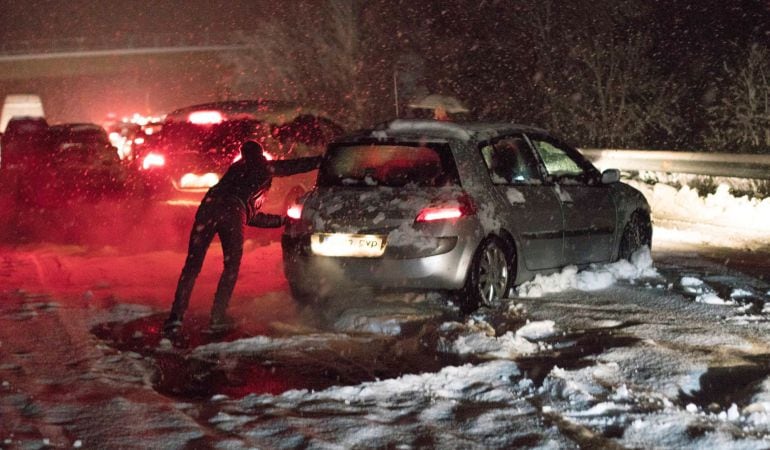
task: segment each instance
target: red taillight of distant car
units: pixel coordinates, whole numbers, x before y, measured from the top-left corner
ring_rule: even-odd
[[[222,115],[219,111],[196,111],[189,114],[188,121],[193,124],[200,125],[208,125],[221,123],[224,119]]]
[[[147,170],[153,168],[161,167],[165,165],[165,156],[155,153],[148,153],[142,161],[142,169]]]
[[[292,203],[289,207],[286,212],[286,215],[290,218],[295,220],[299,220],[301,218],[303,207],[303,205],[296,203]]]

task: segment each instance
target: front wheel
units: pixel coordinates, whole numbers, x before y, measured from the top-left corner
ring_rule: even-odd
[[[509,288],[515,278],[515,252],[502,239],[495,237],[490,237],[482,243],[474,256],[464,288],[460,294],[460,302],[461,310],[465,313],[471,312],[481,306],[490,306],[506,297]]]
[[[618,258],[629,260],[634,252],[645,246],[651,249],[652,235],[652,227],[649,214],[640,210],[636,210],[631,216],[624,229],[619,246]]]

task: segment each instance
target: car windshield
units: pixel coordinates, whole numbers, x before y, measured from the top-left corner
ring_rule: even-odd
[[[322,186],[385,186],[396,187],[412,184],[420,186],[440,186],[458,183],[457,173],[448,144],[414,144],[384,145],[379,144],[345,145],[334,146],[330,148],[320,168],[318,184]]]

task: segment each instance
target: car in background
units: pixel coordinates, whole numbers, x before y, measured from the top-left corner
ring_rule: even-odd
[[[46,157],[48,146],[48,123],[44,118],[29,116],[15,116],[8,121],[5,131],[0,139],[0,169],[18,169],[22,170],[37,165],[39,159]]]
[[[326,143],[343,132],[342,128],[329,118],[295,104],[266,100],[245,100],[208,103],[181,108],[167,114],[161,128],[137,148],[137,167],[142,173],[155,197],[174,203],[197,204],[208,189],[215,184],[233,162],[240,158],[240,147],[246,140],[256,140],[263,144],[268,159],[282,159],[318,155],[324,150]],[[289,202],[313,186],[315,173],[275,179],[263,207],[266,212],[283,212]]]
[[[128,175],[126,168],[119,158],[116,147],[111,144],[104,128],[94,123],[68,123],[49,126],[47,134],[47,149],[45,158],[40,160],[34,171],[34,175],[25,180],[28,199],[38,206],[54,207],[67,204],[74,201],[95,200],[123,195]]]
[[[627,258],[640,247],[651,245],[650,207],[640,192],[620,182],[618,170],[599,171],[575,149],[545,130],[506,123],[455,123],[426,120],[396,120],[331,142],[319,170],[316,187],[288,209],[289,221],[282,235],[284,271],[296,301],[310,302],[351,287],[365,286],[384,289],[441,290],[452,292],[464,312],[508,297],[510,288],[543,272],[555,271],[567,265],[585,265]]]

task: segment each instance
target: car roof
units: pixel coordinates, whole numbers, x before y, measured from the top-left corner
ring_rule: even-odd
[[[165,116],[165,122],[186,122],[190,113],[198,111],[220,111],[228,120],[239,119],[249,119],[272,122],[282,122],[292,120],[296,115],[309,114],[321,115],[312,108],[305,107],[291,102],[263,99],[255,99],[251,100],[235,100],[204,103],[189,106],[172,111]]]
[[[467,141],[471,140],[482,141],[517,132],[526,133],[551,134],[542,129],[525,125],[503,122],[453,122],[419,119],[398,119],[382,123],[370,129],[365,129],[335,140],[335,142],[355,142],[377,140],[412,140],[416,139],[434,141],[458,140]]]
[[[58,131],[81,132],[100,132],[98,133],[106,132],[102,126],[97,124],[91,123],[67,123],[63,124],[58,124],[50,126],[51,131]]]

